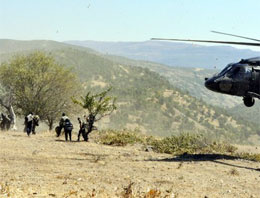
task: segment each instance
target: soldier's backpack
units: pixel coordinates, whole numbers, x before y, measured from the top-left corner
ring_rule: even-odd
[[[56,136],[59,137],[60,136],[62,129],[60,126],[58,126],[55,128]]]
[[[66,119],[64,123],[64,129],[67,131],[72,131],[73,127],[73,125],[70,121],[69,119]]]

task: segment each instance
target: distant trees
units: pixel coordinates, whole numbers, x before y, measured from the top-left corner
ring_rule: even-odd
[[[115,104],[116,98],[111,96],[106,95],[110,92],[111,88],[107,89],[107,90],[97,94],[91,94],[91,92],[88,92],[85,97],[81,97],[79,100],[74,98],[73,99],[74,103],[79,105],[87,111],[88,116],[86,116],[87,121],[86,119],[87,129],[86,134],[84,134],[84,140],[88,142],[88,136],[95,128],[94,123],[100,120],[104,117],[109,115],[116,109],[116,105]]]
[[[78,93],[79,84],[75,75],[70,70],[55,62],[53,57],[43,52],[37,51],[26,56],[24,55],[19,55],[13,58],[8,62],[1,64],[0,71],[0,82],[4,88],[12,98],[11,103],[20,114],[24,115],[32,112],[40,116],[41,119],[46,121],[51,131],[53,125],[59,115],[63,112],[69,112],[72,108],[72,104],[71,97]]]

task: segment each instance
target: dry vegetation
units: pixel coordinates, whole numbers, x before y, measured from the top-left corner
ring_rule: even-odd
[[[0,132],[0,197],[122,197],[126,198],[135,197],[149,198],[164,197],[253,197],[259,197],[260,172],[259,159],[258,149],[254,147],[255,153],[237,153],[236,148],[241,152],[240,146],[236,147],[222,143],[200,141],[205,140],[202,136],[186,134],[162,139],[157,139],[153,137],[147,137],[138,133],[125,131],[121,132],[111,131],[95,133],[90,137],[91,142],[65,142],[63,137],[57,139],[54,134],[47,132],[28,137],[23,132]],[[159,153],[165,151],[157,148],[168,148],[166,153]],[[76,133],[72,138],[76,139]],[[173,154],[167,154],[169,150]]]

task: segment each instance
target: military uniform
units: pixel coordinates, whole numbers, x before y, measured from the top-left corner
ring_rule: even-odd
[[[60,129],[61,131],[63,127],[65,134],[65,138],[66,142],[68,139],[68,135],[71,142],[71,139],[72,141],[71,135],[73,127],[72,123],[71,123],[69,118],[64,114],[63,114],[59,124],[60,125]]]
[[[83,121],[83,123],[79,117],[78,119],[80,126],[80,128],[78,134],[78,141],[80,141],[80,135],[81,137],[81,134],[86,142],[86,130],[88,126],[86,122]]]
[[[32,134],[36,134],[36,130],[35,132],[36,126],[39,126],[39,122],[40,118],[38,115],[34,115],[33,117],[32,130]]]
[[[33,117],[32,113],[29,113],[25,118],[25,123],[27,135],[29,136],[32,130],[33,121]]]

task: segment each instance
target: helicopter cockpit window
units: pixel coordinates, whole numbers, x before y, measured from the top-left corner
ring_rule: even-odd
[[[232,69],[227,72],[226,75],[229,77],[234,77],[243,75],[241,76],[246,77],[250,76],[251,72],[250,68],[242,65],[233,65]]]
[[[245,74],[244,76],[246,77],[244,78],[251,78],[252,76],[252,68],[248,67],[244,67],[245,71],[244,70]]]
[[[230,64],[228,64],[219,74],[219,76],[223,76],[224,75],[229,71],[230,71],[233,65],[232,63]]]
[[[240,67],[234,67],[229,71],[227,72],[227,76],[230,77],[234,77],[235,76],[242,71],[242,68]]]
[[[251,68],[247,67],[245,67],[245,73],[247,74],[251,74],[252,70]]]

